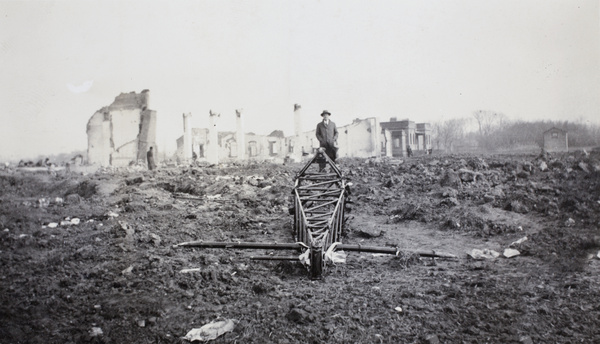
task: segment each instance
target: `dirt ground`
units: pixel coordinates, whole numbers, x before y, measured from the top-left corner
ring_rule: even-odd
[[[600,342],[600,157],[579,152],[558,156],[510,155],[468,156],[423,156],[402,160],[378,159],[348,159],[338,162],[353,186],[344,243],[399,247],[402,253],[396,256],[349,252],[345,264],[328,265],[322,280],[312,281],[300,262],[249,260],[250,255],[290,255],[296,252],[185,248],[173,245],[194,240],[219,241],[293,242],[292,218],[287,214],[294,176],[303,164],[254,163],[245,165],[163,167],[151,172],[139,167],[100,170],[89,174],[73,172],[35,173],[9,169],[0,172],[0,343],[183,343],[187,332],[213,321],[232,319],[236,327],[211,342],[215,343],[589,343]],[[433,250],[457,255],[457,259],[420,258],[417,250]],[[499,252],[499,257],[474,259],[474,249]],[[508,247],[520,253],[510,259],[502,256]]]

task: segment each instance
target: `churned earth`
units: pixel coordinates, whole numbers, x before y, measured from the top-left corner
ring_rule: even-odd
[[[296,261],[262,261],[248,259],[253,255],[293,255],[297,252],[193,248],[177,247],[179,243],[198,240],[215,241],[293,242],[292,219],[287,212],[295,174],[304,165],[263,163],[213,166],[164,166],[153,172],[141,168],[103,169],[93,173],[37,172],[9,169],[0,172],[0,343],[184,343],[187,332],[214,321],[232,319],[234,329],[219,336],[212,343],[590,343],[600,341],[600,157],[579,151],[558,156],[514,155],[430,155],[401,160],[379,159],[345,159],[338,163],[352,184],[351,206],[343,242],[376,246],[395,246],[401,250],[397,256],[349,252],[345,264],[328,265],[322,280],[311,281],[306,268]],[[422,258],[415,252],[427,250],[455,254],[456,259]],[[517,250],[518,255],[506,259],[505,249]],[[480,257],[477,253],[494,254],[498,257]]]

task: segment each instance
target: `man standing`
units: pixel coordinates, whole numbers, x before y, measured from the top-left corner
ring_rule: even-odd
[[[316,130],[316,136],[320,143],[320,147],[324,148],[326,153],[333,162],[337,161],[336,160],[338,147],[337,146],[338,133],[336,125],[328,118],[332,115],[326,109],[320,114],[323,120],[318,123]],[[325,167],[325,164],[320,164],[320,168],[322,171]]]
[[[156,166],[154,160],[153,151],[153,147],[151,146],[148,151],[147,154],[147,161],[149,170],[153,170],[155,167]]]

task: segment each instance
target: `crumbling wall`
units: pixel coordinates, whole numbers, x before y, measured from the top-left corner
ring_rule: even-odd
[[[88,142],[88,163],[97,164],[104,166],[126,166],[139,160],[145,160],[145,154],[150,146],[156,146],[156,112],[148,109],[149,99],[149,91],[145,90],[140,93],[131,92],[118,95],[112,104],[96,112],[90,119],[87,126]]]
[[[381,129],[379,129],[377,118],[368,118],[366,119],[356,119],[352,124],[340,127],[338,127],[338,144],[339,146],[338,157],[368,157],[380,155],[379,140],[379,133]]]
[[[88,146],[88,162],[91,164],[99,164],[103,166],[107,166],[110,165],[111,141],[110,115],[107,107],[105,107],[95,113],[90,119],[87,124]]]
[[[146,153],[152,145],[154,151],[155,161],[158,154],[158,147],[156,147],[156,111],[146,109],[142,111],[141,115],[141,119],[138,140],[137,160],[146,160]]]

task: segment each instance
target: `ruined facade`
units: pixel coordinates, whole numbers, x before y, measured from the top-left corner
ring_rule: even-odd
[[[193,157],[200,161],[214,163],[241,160],[279,160],[290,159],[297,162],[304,156],[314,154],[319,147],[319,143],[315,135],[315,130],[303,131],[301,127],[301,105],[294,104],[294,118],[295,130],[294,135],[285,137],[282,132],[275,131],[269,135],[259,135],[244,132],[243,117],[241,110],[236,110],[237,123],[235,132],[218,132],[217,121],[218,115],[211,111],[209,127],[204,129],[193,128],[190,133],[184,124],[184,135],[177,140],[177,160],[186,161]],[[338,133],[339,157],[359,157],[363,158],[377,156],[401,157],[407,155],[407,147],[411,147],[413,153],[426,153],[432,148],[431,137],[431,126],[427,123],[417,123],[407,120],[397,121],[394,117],[388,122],[380,122],[379,118],[372,117],[364,119],[355,119],[350,125],[338,126]],[[209,149],[215,149],[219,152],[211,154]],[[210,144],[217,141],[216,146]],[[315,128],[319,118],[315,122]]]
[[[431,125],[428,123],[418,123],[408,120],[403,120],[397,121],[396,118],[391,118],[389,122],[381,122],[382,133],[385,139],[382,148],[384,156],[390,156],[395,157],[406,156],[409,148],[414,152],[426,152],[432,149],[431,134]]]
[[[543,147],[545,151],[550,152],[568,152],[568,136],[567,131],[554,127],[544,132],[543,137]]]
[[[123,93],[116,97],[112,104],[97,111],[89,120],[87,125],[88,145],[88,163],[104,166],[126,166],[139,160],[145,161],[147,152],[150,146],[154,146],[154,154],[157,155],[156,140],[156,111],[149,110],[149,90],[144,90],[140,93]]]

